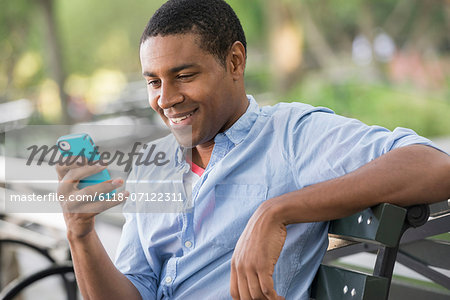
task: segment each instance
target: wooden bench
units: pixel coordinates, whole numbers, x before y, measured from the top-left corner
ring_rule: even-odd
[[[420,226],[426,223],[430,213],[428,205],[421,205],[404,208],[389,204],[382,204],[342,219],[331,221],[329,229],[330,243],[328,253],[358,244],[362,251],[378,249],[376,261],[372,274],[368,274],[351,270],[344,267],[328,265],[324,260],[317,273],[311,291],[311,299],[322,300],[338,300],[342,299],[357,300],[375,300],[388,299],[392,275],[401,238],[406,229]],[[337,243],[334,239],[341,241]]]

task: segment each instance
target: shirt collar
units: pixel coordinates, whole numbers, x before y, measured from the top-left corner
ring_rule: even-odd
[[[227,130],[223,133],[230,141],[236,145],[240,143],[247,135],[252,127],[257,118],[259,113],[259,109],[258,105],[252,95],[246,95],[249,102],[249,105],[245,113]],[[222,135],[223,134],[217,134],[216,138]]]
[[[239,144],[247,135],[252,127],[258,116],[259,112],[259,107],[253,96],[247,94],[247,98],[249,102],[249,105],[245,113],[227,130],[223,133],[216,134],[215,141],[216,143],[224,138],[228,138],[231,142],[235,144]],[[185,158],[187,149],[185,149],[182,147],[178,146],[175,154],[176,158],[176,166],[183,165],[185,162]]]

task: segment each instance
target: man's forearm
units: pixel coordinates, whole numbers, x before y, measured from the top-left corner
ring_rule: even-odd
[[[263,210],[269,209],[277,219],[282,220],[284,224],[330,220],[340,218],[377,204],[385,202],[406,206],[422,203],[430,203],[445,200],[450,197],[450,157],[443,153],[433,148],[421,145],[413,145],[394,150],[378,158],[353,172],[338,178],[310,186],[266,201]]]
[[[97,300],[104,299],[110,300],[119,299],[141,300],[141,296],[133,284],[114,266],[94,230],[81,238],[70,236],[70,232],[68,235],[77,281],[84,299],[89,300],[93,299]]]

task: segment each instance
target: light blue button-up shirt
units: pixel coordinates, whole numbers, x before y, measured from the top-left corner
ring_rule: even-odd
[[[249,106],[245,114],[225,132],[217,134],[211,159],[205,171],[192,189],[192,194],[186,190],[183,181],[189,168],[175,139],[171,135],[156,142],[157,150],[165,152],[170,162],[163,166],[140,166],[134,168],[127,182],[127,190],[135,194],[167,192],[182,193],[183,197],[192,199],[182,204],[183,210],[173,210],[173,203],[128,201],[124,208],[126,219],[116,259],[116,265],[138,289],[144,299],[229,299],[230,263],[235,245],[253,212],[265,200],[349,173],[394,148],[417,143],[431,145],[430,141],[417,135],[410,129],[398,128],[392,132],[379,126],[367,126],[359,121],[335,115],[331,110],[298,103],[281,103],[274,106],[260,108],[250,95]],[[287,238],[273,275],[276,292],[287,299],[309,299],[309,288],[327,247],[327,222],[293,224],[287,227]]]

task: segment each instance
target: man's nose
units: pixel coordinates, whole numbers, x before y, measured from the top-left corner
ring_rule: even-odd
[[[163,109],[166,109],[172,107],[177,104],[183,102],[184,98],[182,94],[175,88],[172,86],[168,84],[162,84],[160,91],[160,94],[157,102],[159,107]]]

